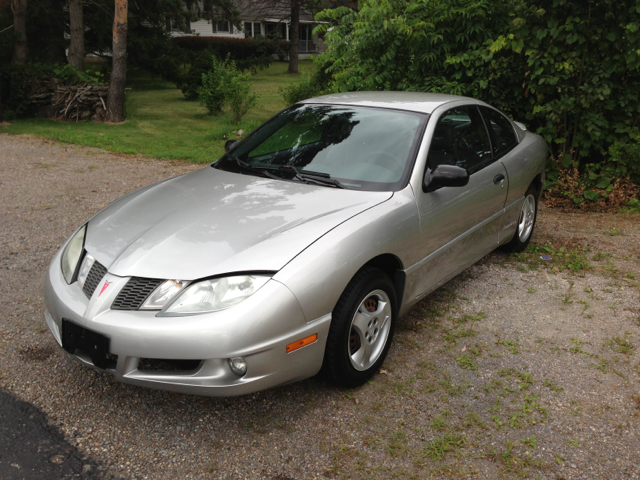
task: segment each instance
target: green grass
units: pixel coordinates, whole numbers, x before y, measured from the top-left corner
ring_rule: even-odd
[[[259,96],[257,106],[248,113],[240,124],[232,124],[232,114],[227,110],[219,117],[208,116],[205,109],[197,102],[186,101],[181,92],[174,84],[146,76],[129,75],[126,105],[126,122],[118,125],[110,125],[92,122],[64,122],[41,118],[14,121],[9,125],[0,126],[0,133],[39,136],[62,142],[102,148],[114,152],[166,159],[180,159],[200,163],[216,161],[224,152],[225,135],[233,139],[232,132],[242,129],[247,133],[287,106],[278,92],[280,87],[297,81],[299,76],[286,74],[287,62],[274,62],[271,67],[251,77],[253,89]],[[299,63],[300,72],[312,72],[315,67],[310,59]]]
[[[446,434],[442,437],[438,438],[431,442],[427,442],[426,449],[422,451],[433,460],[440,460],[449,452],[454,452],[464,446],[466,442],[466,436],[452,432]]]
[[[574,273],[585,271],[591,269],[592,267],[586,255],[589,249],[582,247],[568,249],[561,247],[557,249],[551,244],[542,245],[530,244],[524,252],[512,254],[511,258],[523,264],[519,270],[525,272],[528,270],[533,271],[543,268],[547,268],[555,272],[561,272],[567,270]],[[546,260],[542,260],[542,256],[551,257]]]

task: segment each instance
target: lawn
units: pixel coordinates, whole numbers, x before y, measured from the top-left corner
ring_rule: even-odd
[[[174,84],[142,75],[130,75],[126,104],[127,122],[117,125],[109,125],[91,122],[64,122],[41,118],[14,121],[9,125],[0,126],[1,133],[34,135],[68,143],[98,147],[114,152],[136,154],[165,159],[181,159],[199,163],[211,162],[222,156],[225,136],[232,138],[232,133],[240,129],[249,132],[286,106],[279,92],[279,87],[297,81],[299,76],[286,74],[288,63],[274,62],[271,67],[258,73],[252,77],[253,90],[259,95],[257,106],[248,113],[240,124],[234,124],[230,113],[225,111],[220,117],[207,116],[205,109],[197,102],[186,101],[181,92]],[[311,60],[300,61],[300,72],[311,72],[315,68]]]

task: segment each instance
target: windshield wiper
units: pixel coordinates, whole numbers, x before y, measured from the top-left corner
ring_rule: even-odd
[[[346,187],[336,179],[331,178],[330,174],[322,172],[316,172],[304,170],[298,170],[294,165],[286,165],[279,167],[279,170],[284,171],[291,169],[294,173],[294,178],[295,178],[304,183],[308,183],[313,182],[317,184],[333,186],[337,188],[345,189]]]
[[[235,155],[228,153],[224,156],[234,161],[240,168],[255,174],[268,178],[279,180],[282,179],[276,175],[270,173],[265,169],[260,168],[262,167],[253,166],[244,161]]]

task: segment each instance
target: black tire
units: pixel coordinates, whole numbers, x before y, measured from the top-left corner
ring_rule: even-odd
[[[397,313],[397,300],[394,286],[390,278],[381,270],[371,267],[364,267],[352,279],[338,301],[334,309],[326,346],[322,371],[325,378],[342,387],[353,388],[363,384],[373,376],[384,362],[392,341]],[[363,333],[362,326],[367,325]],[[370,351],[370,359],[366,358]],[[362,355],[362,363],[358,361]]]
[[[521,252],[525,250],[529,243],[533,234],[537,217],[538,204],[539,198],[539,193],[537,189],[534,185],[531,185],[525,194],[525,201],[524,201],[517,221],[518,225],[512,239],[502,247],[504,251],[511,253]],[[523,221],[526,221],[526,217],[530,209],[530,205],[527,204],[528,201],[533,201],[533,217],[528,234],[526,230],[523,231]]]

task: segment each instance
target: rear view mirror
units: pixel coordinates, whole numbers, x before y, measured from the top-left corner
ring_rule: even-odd
[[[439,165],[433,170],[427,168],[423,181],[423,192],[430,192],[442,187],[458,187],[467,185],[469,180],[468,172],[463,168],[451,165]]]
[[[228,153],[234,149],[239,143],[239,141],[237,140],[228,140],[225,144],[224,149],[225,147],[225,152]]]

